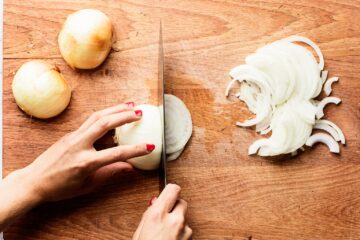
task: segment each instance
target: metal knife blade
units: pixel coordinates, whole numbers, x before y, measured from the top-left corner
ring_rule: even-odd
[[[160,180],[160,192],[167,184],[167,167],[166,154],[165,133],[165,111],[164,90],[164,53],[163,48],[162,27],[162,23],[160,20],[159,41],[159,45],[158,66],[158,100],[159,106],[162,122],[162,141],[162,147],[161,162],[159,170]]]

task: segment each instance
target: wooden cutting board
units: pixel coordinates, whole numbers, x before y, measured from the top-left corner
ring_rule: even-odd
[[[157,52],[158,21],[160,17],[164,24],[166,91],[182,98],[192,113],[194,129],[192,138],[180,159],[169,164],[169,180],[182,185],[182,195],[189,203],[188,220],[194,231],[194,239],[307,239],[360,239],[360,140],[359,102],[360,78],[360,3],[356,1],[305,1],[167,0],[155,1],[137,0],[125,1],[119,0],[75,1],[5,0],[4,27],[4,156],[4,174],[25,166],[61,136],[77,128],[91,112],[122,102],[130,100],[140,103],[155,101],[156,96]],[[324,54],[329,76],[340,76],[340,82],[334,85],[334,95],[342,98],[342,105],[326,107],[326,117],[338,124],[345,133],[347,144],[341,147],[341,155],[332,155],[324,145],[318,145],[295,157],[285,156],[275,160],[247,156],[247,148],[255,140],[261,138],[251,129],[237,128],[234,122],[248,118],[248,111],[243,103],[224,98],[224,90],[229,80],[228,73],[231,68],[244,62],[244,58],[262,45],[293,34],[306,36],[318,43]],[[72,200],[41,206],[19,220],[5,234],[5,239],[130,239],[151,196],[158,193],[158,177],[156,172],[150,173],[137,172],[105,187],[99,192]],[[105,64],[93,71],[72,71],[60,57],[57,46],[57,34],[66,16],[76,10],[89,7],[103,10],[113,21],[117,35],[119,51],[111,53]],[[14,73],[23,62],[38,58],[57,64],[74,90],[70,106],[62,115],[49,121],[32,120],[17,109],[10,87]]]

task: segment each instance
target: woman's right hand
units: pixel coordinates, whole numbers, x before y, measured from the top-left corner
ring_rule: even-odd
[[[187,202],[179,198],[181,189],[178,185],[172,184],[168,184],[157,199],[152,199],[150,202],[151,205],[143,215],[142,219],[133,237],[133,240],[186,240],[191,239],[192,234],[192,230],[186,223],[185,217],[187,209]]]

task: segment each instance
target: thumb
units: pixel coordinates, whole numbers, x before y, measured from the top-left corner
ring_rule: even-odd
[[[119,177],[124,173],[133,171],[133,169],[132,165],[126,162],[115,162],[117,163],[110,164],[105,166],[98,169],[89,176],[88,181],[89,184],[92,189],[95,189],[105,184],[105,183],[115,179]]]

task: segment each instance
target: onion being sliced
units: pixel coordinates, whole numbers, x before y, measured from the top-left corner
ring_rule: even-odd
[[[317,119],[321,119],[324,115],[324,114],[323,110],[326,105],[330,103],[339,104],[341,101],[341,99],[336,97],[326,97],[320,101],[317,107],[317,111],[316,116]]]
[[[192,134],[192,121],[190,113],[185,104],[180,99],[173,95],[165,94],[165,130],[166,154],[171,154],[179,151],[184,148],[186,144],[190,138]]]
[[[338,143],[333,139],[330,135],[322,133],[317,133],[311,136],[310,136],[306,142],[306,145],[312,147],[315,143],[320,142],[325,144],[329,147],[330,151],[331,152],[335,153],[339,153],[340,151]]]
[[[337,77],[333,77],[329,79],[325,82],[324,87],[324,91],[327,97],[328,96],[331,94],[332,90],[332,85],[334,82],[338,82],[339,78]]]
[[[137,109],[142,110],[144,116],[138,121],[126,124],[116,128],[114,138],[115,142],[119,145],[125,145],[145,143],[151,143],[155,145],[155,149],[150,153],[146,155],[129,159],[127,161],[135,167],[139,169],[146,170],[153,170],[158,168],[160,162],[162,149],[162,129],[160,112],[157,106],[146,104],[142,105],[138,105],[134,108]]]

